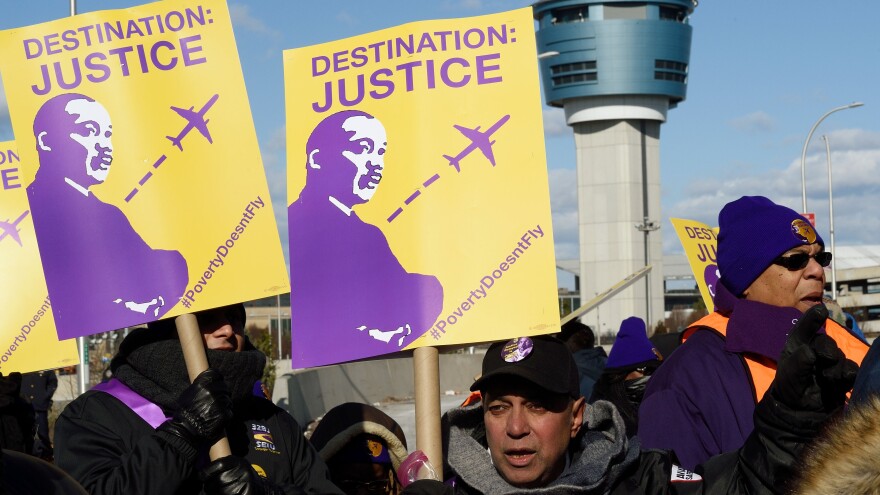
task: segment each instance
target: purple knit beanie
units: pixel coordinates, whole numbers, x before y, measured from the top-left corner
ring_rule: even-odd
[[[794,247],[816,243],[824,246],[824,242],[807,219],[791,209],[774,203],[766,197],[758,196],[745,196],[724,206],[719,215],[719,230],[717,250],[717,260],[722,282],[726,288],[738,297],[752,284],[776,258]]]
[[[629,317],[622,322],[615,342],[609,354],[606,364],[606,369],[619,370],[631,370],[651,364],[658,364],[663,359],[647,336],[645,322],[639,317]]]

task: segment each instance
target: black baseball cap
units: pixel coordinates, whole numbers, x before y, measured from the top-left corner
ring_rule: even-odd
[[[482,375],[470,386],[471,391],[482,390],[488,381],[500,376],[513,376],[522,378],[533,383],[541,388],[554,393],[567,394],[574,398],[580,398],[579,377],[576,365],[570,351],[560,340],[550,336],[536,336],[534,337],[521,337],[506,341],[492,344],[487,351],[482,364]]]

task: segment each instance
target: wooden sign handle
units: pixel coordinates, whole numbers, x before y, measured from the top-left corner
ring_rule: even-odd
[[[204,344],[195,315],[190,313],[177,316],[175,322],[189,378],[191,382],[202,372],[208,368],[208,363]],[[227,437],[223,436],[210,448],[209,455],[211,461],[231,455],[231,450]]]
[[[426,454],[440,480],[442,480],[443,459],[440,420],[439,357],[438,349],[434,347],[421,347],[415,349],[413,355],[414,378],[415,390],[416,436],[417,448]]]

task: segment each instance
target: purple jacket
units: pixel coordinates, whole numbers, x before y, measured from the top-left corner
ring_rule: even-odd
[[[692,469],[712,456],[740,448],[754,427],[753,418],[756,399],[741,353],[751,353],[777,361],[785,342],[788,332],[802,313],[794,308],[782,308],[736,298],[721,283],[715,301],[717,312],[729,317],[726,339],[712,331],[697,331],[659,367],[649,382],[639,413],[639,436],[644,447],[673,450],[684,468]]]

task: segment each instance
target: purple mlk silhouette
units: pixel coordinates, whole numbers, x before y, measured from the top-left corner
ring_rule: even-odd
[[[306,148],[307,184],[288,210],[291,272],[291,308],[293,327],[293,366],[299,368],[344,361],[393,352],[405,347],[431,327],[442,309],[443,289],[436,277],[407,272],[398,261],[381,230],[362,221],[351,208],[371,200],[382,178],[387,140],[385,130],[380,121],[367,113],[350,110],[331,115],[318,124],[309,137]]]
[[[154,250],[146,244],[120,209],[95,197],[88,188],[105,182],[113,161],[112,122],[106,109],[90,97],[79,94],[63,94],[46,101],[36,114],[33,125],[40,165],[34,181],[27,189],[45,275],[51,299],[59,337],[63,339],[138,324],[161,317],[176,304],[188,281],[186,261],[178,251]]]

